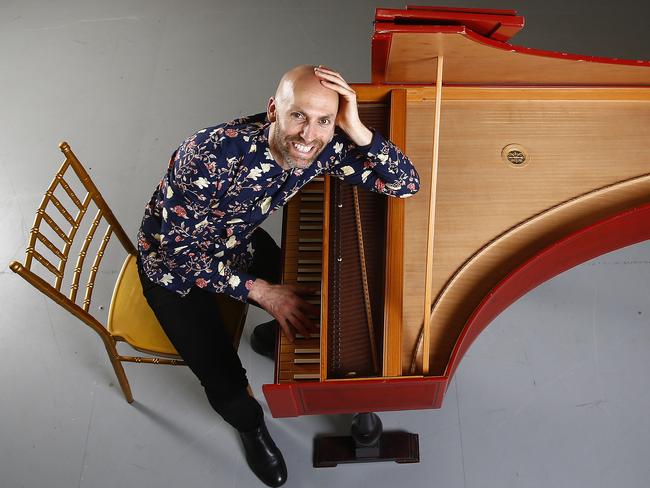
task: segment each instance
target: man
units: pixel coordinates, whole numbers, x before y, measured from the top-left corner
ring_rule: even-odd
[[[212,407],[240,433],[249,467],[268,486],[280,486],[286,479],[286,467],[281,454],[266,430],[260,405],[249,393],[245,371],[219,318],[212,293],[225,293],[237,299],[257,304],[274,317],[275,321],[258,327],[253,335],[258,339],[257,350],[270,349],[276,322],[292,341],[296,332],[307,335],[315,329],[310,317],[319,312],[303,298],[308,291],[294,286],[279,284],[279,248],[259,226],[274,211],[281,207],[303,186],[316,176],[327,173],[351,183],[391,196],[408,197],[419,190],[418,175],[409,160],[392,143],[363,125],[359,119],[355,93],[338,73],[322,66],[298,66],[283,75],[274,97],[269,99],[266,113],[203,129],[186,139],[173,154],[167,171],[147,207],[138,238],[140,276],[146,298],[174,346],[202,383]]]

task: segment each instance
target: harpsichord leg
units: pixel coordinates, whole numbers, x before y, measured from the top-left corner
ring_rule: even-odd
[[[323,436],[314,438],[313,467],[334,467],[341,463],[351,463],[389,461],[394,461],[400,463],[419,463],[419,444],[418,435],[406,432],[383,432],[383,427],[379,416],[371,412],[357,413],[352,420],[350,436]]]

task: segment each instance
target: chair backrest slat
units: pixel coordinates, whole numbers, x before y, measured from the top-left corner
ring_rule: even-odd
[[[44,210],[40,209],[38,211],[41,216],[56,233],[64,242],[69,245],[72,241],[68,236]],[[37,232],[38,230],[35,222],[35,226],[32,230],[32,232]]]
[[[61,262],[60,270],[64,273],[67,262],[71,244],[74,240],[81,223],[92,201],[92,196],[89,191],[82,202],[75,220],[75,225],[72,226],[68,237],[70,244],[66,244],[64,247],[65,258]],[[80,262],[78,257],[73,277],[73,283],[71,287],[70,299],[74,302],[76,298],[76,292],[72,293],[72,289],[76,290],[78,283],[78,276],[74,276],[82,272],[83,258]],[[90,242],[85,240],[84,244],[84,248],[87,249]],[[98,215],[101,215],[101,210],[98,210]],[[92,235],[89,240],[92,241]],[[87,235],[85,239],[89,239]]]
[[[76,194],[69,185],[62,175],[59,178],[57,174],[60,184],[64,189],[73,203],[76,205],[79,210],[84,206]]]
[[[48,260],[32,247],[31,251],[29,248],[28,251],[29,255],[32,256],[47,269],[56,276],[57,282],[62,278],[62,274],[57,267],[56,267]],[[58,289],[55,285],[55,287],[58,292]]]
[[[59,211],[62,215],[68,222],[71,226],[75,227],[77,224],[76,220],[65,208],[57,197],[51,192],[47,194],[49,200]]]
[[[108,226],[102,239],[102,242],[95,256],[87,282],[85,295],[82,307],[85,311],[88,311],[92,297],[92,293],[97,272],[106,248],[113,230]]]
[[[65,256],[62,251],[57,248],[47,237],[38,231],[36,234],[37,239],[43,243],[47,248],[61,260],[65,259]]]
[[[69,297],[72,301],[76,300],[80,276],[83,268],[83,266],[88,249],[94,237],[95,232],[102,218],[102,212],[99,208],[87,233],[82,246],[79,252],[73,274],[73,279],[71,284]]]

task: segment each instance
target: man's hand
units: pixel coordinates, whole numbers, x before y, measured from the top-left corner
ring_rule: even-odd
[[[293,343],[296,331],[306,337],[310,337],[310,332],[315,332],[319,330],[311,318],[320,314],[319,307],[306,301],[303,296],[314,296],[315,290],[294,285],[273,285],[259,278],[253,284],[249,292],[249,298],[255,301],[278,321],[288,339]]]
[[[357,100],[355,91],[350,87],[340,74],[324,66],[321,65],[314,69],[315,74],[321,81],[322,85],[335,91],[339,94],[339,106],[336,123],[348,136],[357,146],[365,146],[371,143],[372,137],[372,133],[361,121],[358,114]]]

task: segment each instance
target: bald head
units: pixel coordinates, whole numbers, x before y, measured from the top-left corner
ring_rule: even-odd
[[[304,97],[313,98],[325,108],[330,110],[334,109],[334,115],[338,109],[338,94],[332,90],[323,86],[314,72],[316,66],[312,65],[299,65],[286,72],[282,77],[279,83],[274,97],[276,105],[285,106],[294,102],[297,95],[300,99]]]

